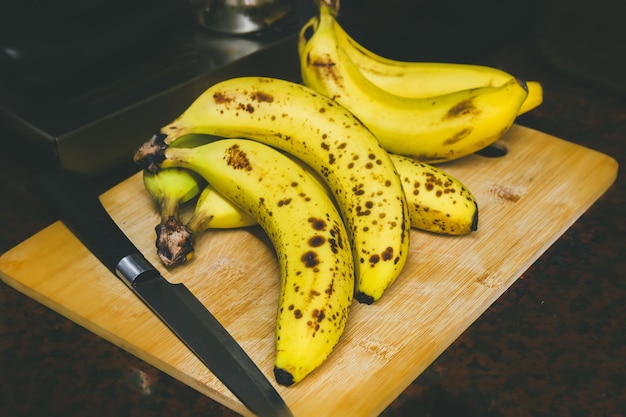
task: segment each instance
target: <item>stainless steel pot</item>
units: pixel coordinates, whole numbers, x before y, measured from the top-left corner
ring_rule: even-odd
[[[231,34],[242,34],[260,31],[268,28],[293,10],[295,1],[291,0],[189,0],[200,25],[217,32]]]

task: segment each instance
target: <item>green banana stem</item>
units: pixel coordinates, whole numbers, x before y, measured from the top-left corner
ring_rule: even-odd
[[[199,215],[195,215],[187,222],[186,226],[188,230],[193,230],[197,233],[203,232],[207,230],[210,223],[214,216],[213,215],[203,216]]]
[[[179,221],[179,207],[181,203],[179,199],[175,198],[171,198],[165,197],[159,203],[159,211],[161,219],[161,224],[165,224],[169,221]]]

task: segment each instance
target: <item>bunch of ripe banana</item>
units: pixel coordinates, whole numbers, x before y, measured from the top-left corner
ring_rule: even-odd
[[[193,170],[179,167],[160,168],[156,173],[149,170],[143,170],[144,186],[153,198],[160,213],[160,220],[155,228],[157,253],[163,264],[168,267],[180,266],[192,259],[195,249],[195,238],[209,229],[233,229],[257,225],[256,220],[241,207],[227,198]],[[445,235],[464,235],[476,230],[478,226],[478,207],[474,196],[464,184],[456,178],[436,167],[401,155],[389,154],[392,161],[400,177],[408,204],[411,227],[420,230]],[[192,215],[186,222],[182,222],[179,215],[179,207],[197,197]],[[306,170],[320,186],[326,188],[323,180],[305,164],[284,154]],[[207,138],[205,144],[212,140]]]
[[[329,3],[320,2],[320,15],[303,28],[300,47],[303,79],[309,86],[273,78],[247,77],[228,79],[209,87],[183,113],[143,144],[134,155],[134,161],[144,168],[144,184],[157,203],[162,216],[157,230],[157,250],[164,264],[172,267],[188,261],[194,253],[193,237],[210,228],[233,228],[258,224],[266,232],[276,250],[281,279],[276,328],[276,352],[274,373],[278,383],[288,386],[297,383],[323,363],[339,341],[344,330],[353,299],[368,305],[378,300],[398,276],[407,262],[410,228],[451,235],[462,235],[478,229],[478,206],[472,193],[457,179],[414,156],[436,161],[449,160],[474,151],[492,141],[494,122],[500,135],[520,111],[526,111],[541,102],[541,89],[533,89],[532,100],[525,87],[513,77],[498,70],[441,64],[402,63],[378,57],[359,46],[338,26]],[[432,79],[410,94],[423,94],[429,98],[400,98],[390,91],[399,78],[412,83],[412,77]],[[395,126],[389,121],[373,125],[356,110],[367,106],[380,119],[402,120]],[[177,208],[196,197],[197,201],[191,218],[183,222]],[[468,87],[460,92],[445,91],[445,83],[457,79],[459,74],[466,74],[466,82],[448,88]],[[306,41],[304,33],[314,26],[316,32]],[[347,109],[352,100],[361,100],[357,109]],[[330,94],[331,79],[342,80]],[[456,133],[443,140],[442,136],[460,129],[468,133]]]
[[[302,77],[304,84],[342,104],[363,122],[376,136],[387,151],[413,157],[424,162],[434,163],[453,160],[473,153],[495,142],[511,127],[517,116],[539,105],[543,95],[541,85],[537,82],[526,83],[505,72],[485,66],[413,62],[401,62],[383,58],[366,49],[346,33],[336,19],[339,8],[339,0],[317,0],[320,15],[312,18],[300,31],[299,50]]]

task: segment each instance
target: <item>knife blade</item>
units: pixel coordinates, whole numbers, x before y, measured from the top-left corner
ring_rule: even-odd
[[[65,170],[56,170],[35,175],[35,183],[39,194],[61,220],[102,263],[132,290],[251,412],[261,417],[291,417],[292,413],[270,382],[237,342],[199,300],[181,283],[173,284],[167,281],[155,267],[147,260],[108,214],[89,180],[79,173]]]

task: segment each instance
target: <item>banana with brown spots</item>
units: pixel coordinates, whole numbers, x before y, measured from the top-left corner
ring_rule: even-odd
[[[478,204],[473,194],[461,181],[439,168],[402,155],[390,154],[392,160],[402,181],[409,209],[409,213],[412,227],[419,230],[445,235],[463,235],[478,230]],[[197,214],[187,223],[187,227],[195,233],[200,233],[208,227],[213,228],[237,228],[250,225],[250,219],[244,214],[240,208],[213,189],[207,194],[210,198],[202,198],[207,192],[206,188],[198,200]],[[209,223],[204,227],[192,226],[199,223],[205,218]],[[307,166],[301,164],[305,170],[310,171]],[[208,184],[207,189],[213,188]]]
[[[389,152],[409,156],[430,163],[448,161],[466,156],[491,144],[501,137],[512,125],[529,92],[526,84],[513,77],[500,85],[473,88],[424,98],[409,98],[389,93],[373,83],[362,73],[339,44],[335,29],[335,15],[339,0],[319,0],[320,13],[303,26],[300,33],[300,57],[301,73],[304,84],[336,101],[348,109],[366,125],[377,137],[384,148]]]
[[[380,56],[359,43],[346,32],[339,22],[335,21],[334,26],[339,46],[343,49],[362,74],[371,82],[386,91],[399,96],[415,98],[431,97],[477,87],[500,86],[514,77],[507,72],[491,66],[441,62],[400,61]],[[534,81],[527,81],[528,95],[518,112],[518,116],[530,111],[540,105],[543,100],[543,89],[541,83]],[[306,40],[300,38],[301,43]]]
[[[164,150],[181,138],[190,134],[206,134],[221,137],[252,139],[280,149],[296,157],[312,168],[328,186],[336,201],[347,228],[355,260],[356,282],[355,298],[360,302],[369,304],[379,299],[402,271],[408,255],[410,224],[408,207],[401,183],[392,161],[375,136],[350,112],[334,101],[300,84],[278,79],[259,77],[240,77],[226,80],[209,87],[178,117],[140,147],[133,158],[146,169],[157,170],[164,157]]]
[[[288,386],[298,382],[322,364],[337,344],[345,327],[354,291],[354,264],[347,233],[340,214],[324,187],[299,165],[275,149],[254,141],[239,139],[224,139],[194,148],[180,148],[170,147],[165,150],[161,167],[183,167],[199,173],[220,193],[248,212],[262,227],[275,247],[280,268],[281,288],[276,327],[276,352],[274,372],[278,383]]]
[[[478,207],[476,199],[469,189],[459,180],[439,168],[414,159],[400,155],[390,154],[402,181],[410,211],[411,226],[417,229],[445,235],[464,235],[476,230],[478,226]]]

